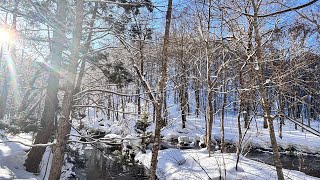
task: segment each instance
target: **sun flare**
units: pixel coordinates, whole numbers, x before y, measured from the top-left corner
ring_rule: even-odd
[[[11,40],[12,42],[12,36],[13,36],[11,32],[8,30],[4,29],[0,29],[0,43],[4,42],[6,43],[10,43]]]

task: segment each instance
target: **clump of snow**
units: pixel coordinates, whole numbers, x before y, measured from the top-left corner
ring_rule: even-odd
[[[179,136],[178,138],[178,142],[181,143],[190,143],[190,140],[188,136]]]
[[[103,137],[105,138],[114,139],[121,139],[122,137],[120,135],[116,134],[107,134]]]
[[[172,141],[173,140],[177,140],[179,136],[177,133],[171,132],[173,133],[168,133],[165,138],[166,138],[166,140]]]

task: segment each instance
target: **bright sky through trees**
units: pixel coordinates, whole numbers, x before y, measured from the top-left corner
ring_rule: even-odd
[[[10,42],[13,38],[13,34],[9,31],[5,29],[0,29],[0,43],[6,43]]]

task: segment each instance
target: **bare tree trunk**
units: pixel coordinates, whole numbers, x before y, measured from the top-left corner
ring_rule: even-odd
[[[213,103],[212,105],[213,93],[212,87],[213,89],[213,87],[211,79],[211,66],[209,47],[210,30],[211,24],[211,0],[209,0],[208,3],[208,12],[207,31],[207,38],[205,43],[206,61],[206,71],[207,91],[207,114],[208,112],[207,119],[206,139],[206,144],[209,155],[209,157],[211,156],[212,136],[212,132],[214,116]],[[216,100],[214,98],[214,104],[216,104]]]
[[[224,138],[225,134],[224,127],[225,114],[225,110],[227,95],[226,93],[227,89],[226,91],[226,86],[224,83],[223,87],[224,90],[222,91],[224,92],[223,97],[222,112],[221,113],[221,129],[222,133],[221,138],[221,153],[225,152],[225,136]],[[225,83],[227,82],[223,82]]]
[[[238,170],[238,166],[240,158],[240,155],[242,147],[242,137],[241,120],[242,103],[242,94],[241,90],[240,89],[239,95],[240,102],[239,103],[238,114],[237,118],[238,128],[238,141],[236,155],[237,155],[236,166],[236,170]],[[242,87],[243,83],[242,74],[242,70],[240,70],[239,81],[239,89],[243,88]]]
[[[311,100],[311,96],[308,96],[308,106],[307,104],[308,110],[307,109],[308,115],[308,126],[311,127],[311,112],[312,110],[311,105],[312,101]]]
[[[76,80],[77,67],[79,58],[80,48],[80,44],[82,33],[83,12],[84,4],[84,0],[76,0],[76,15],[75,26],[73,31],[72,48],[71,60],[68,71],[68,78],[72,81],[66,86],[66,91],[64,95],[63,103],[62,107],[63,111],[62,115],[59,120],[59,123],[57,131],[57,142],[54,148],[52,163],[49,178],[51,180],[58,180],[61,174],[61,170],[64,160],[64,152],[68,137],[67,135],[70,133],[72,120],[71,122],[70,116],[73,100],[74,88]],[[67,2],[65,5],[67,8]]]
[[[246,112],[244,114],[244,127],[247,128],[251,128],[249,127],[250,117],[250,104],[248,99],[247,99],[245,104],[246,110],[245,109]],[[247,98],[249,98],[248,96]]]
[[[284,118],[283,116],[280,116],[280,120],[279,131],[279,136],[282,140],[282,133],[283,135],[282,131],[283,133]],[[284,99],[282,97],[281,92],[279,96],[279,101],[280,109],[281,113],[285,113],[284,110]]]
[[[144,46],[142,42],[142,40],[139,41],[139,45],[140,61],[140,71],[143,76],[144,74],[144,54],[143,49],[144,51]],[[142,95],[138,95],[137,99],[138,107],[138,113],[140,116],[141,112],[141,98],[140,96]],[[138,93],[143,92],[142,88],[143,88],[140,82],[137,83],[138,86],[137,91]]]
[[[84,76],[86,64],[86,57],[85,55],[82,59],[80,69],[76,83],[75,88],[75,93],[76,95],[79,91],[80,93],[80,89],[82,82],[82,80]],[[91,20],[89,26],[90,29],[92,29],[96,20],[98,6],[98,2],[95,2],[94,8],[93,8]],[[88,35],[87,40],[86,38],[86,43],[84,47],[84,49],[87,53],[89,51],[90,43],[92,39],[93,31],[94,30],[91,30]]]
[[[181,84],[179,89],[180,89],[179,95],[180,97],[181,114],[182,124],[182,128],[186,128],[186,115],[187,111],[186,108],[187,108],[185,93],[185,86],[183,81],[179,81],[183,84]]]
[[[137,104],[137,112],[140,116],[141,112],[141,100],[140,95],[138,95],[136,96]],[[136,93],[139,94],[140,94],[141,90],[139,89],[141,89],[139,81],[137,81],[137,86]]]
[[[213,109],[212,105],[213,107],[212,100],[212,94],[213,94],[211,90],[209,90],[208,95],[207,102],[208,100],[208,117],[207,115],[208,120],[207,135],[206,141],[207,141],[206,143],[209,154],[209,158],[211,155],[212,138],[213,119]]]
[[[162,55],[162,62],[161,77],[159,83],[159,88],[160,96],[155,104],[156,108],[156,120],[155,135],[154,139],[153,150],[151,160],[150,175],[150,180],[154,180],[158,179],[156,177],[157,161],[158,156],[159,146],[161,139],[160,133],[162,125],[162,121],[163,121],[161,112],[162,110],[162,105],[163,97],[161,97],[163,91],[165,90],[167,78],[168,53],[169,37],[170,32],[170,28],[172,9],[172,0],[168,0],[168,4],[166,16],[166,22],[164,39]]]
[[[195,91],[194,89],[195,93],[195,98],[196,106],[195,113],[197,117],[200,115],[200,89],[198,80],[195,80]]]
[[[122,111],[125,112],[125,103],[126,105],[125,101],[125,97],[121,97],[121,103]],[[122,118],[125,119],[125,113],[122,113]]]
[[[48,80],[47,91],[44,108],[42,115],[41,122],[41,129],[37,134],[35,139],[34,144],[47,144],[51,136],[52,131],[54,127],[54,121],[57,109],[58,104],[58,100],[57,96],[59,85],[59,76],[56,72],[52,71],[49,76]],[[66,0],[61,0],[57,2],[57,13],[56,18],[59,23],[56,24],[59,30],[54,30],[52,41],[51,66],[55,69],[59,68],[62,57],[62,53],[64,45],[64,40],[65,38],[63,34],[65,30],[65,28],[67,5]],[[43,155],[45,151],[45,147],[32,147],[29,153],[25,163],[26,170],[30,172],[38,172],[40,163],[42,159]]]
[[[167,97],[167,90],[165,89],[163,93],[163,115],[164,113],[163,120],[163,126],[167,125],[168,116]]]
[[[295,93],[294,102],[294,110],[293,108],[294,112],[293,110],[293,116],[296,121],[298,121],[298,113],[297,100],[296,96],[297,96]],[[295,128],[297,131],[298,128],[297,123],[295,123]]]
[[[108,98],[107,102],[108,100],[108,104],[107,115],[109,121],[111,117],[111,113],[110,109],[112,109],[111,94],[110,96],[109,94]]]
[[[264,70],[262,50],[262,46],[261,37],[259,30],[258,19],[258,13],[260,6],[260,0],[258,5],[255,2],[255,0],[251,0],[252,6],[253,4],[254,14],[253,21],[254,31],[254,35],[256,46],[256,61],[258,68],[258,78],[257,76],[258,84],[258,89],[261,97],[261,101],[264,113],[264,121],[267,121],[269,129],[269,133],[273,152],[273,156],[274,162],[276,168],[278,179],[279,180],[284,180],[284,177],[282,169],[282,164],[280,159],[280,155],[278,149],[273,123],[273,119],[271,116],[271,108],[269,100],[268,100],[264,83],[265,83]]]

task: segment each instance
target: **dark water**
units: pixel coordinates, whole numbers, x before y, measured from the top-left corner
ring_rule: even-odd
[[[309,155],[305,154],[289,155],[285,153],[281,153],[280,157],[284,168],[286,169],[297,170],[303,172],[308,175],[316,177],[320,177],[320,156]],[[271,152],[254,149],[249,152],[246,156],[247,158],[258,161],[263,162],[267,164],[274,165],[273,159],[273,155]]]
[[[85,158],[85,163],[84,167],[80,168],[76,172],[78,179],[83,180],[139,180],[148,179],[148,175],[146,174],[146,170],[143,165],[136,164],[130,165],[122,162],[115,156],[109,151],[103,152],[97,149],[86,149],[84,154]],[[288,154],[282,151],[281,156],[281,161],[285,169],[297,170],[303,172],[308,175],[316,177],[320,177],[320,156],[311,155],[305,154]],[[256,149],[252,149],[246,153],[246,157],[250,159],[268,164],[273,166],[273,156],[271,152],[264,150]],[[162,149],[173,148],[177,148],[176,142],[170,143],[162,143]],[[227,144],[226,151],[229,153],[234,153],[236,149],[234,145]],[[189,149],[193,147],[178,147],[181,149]],[[200,149],[196,145],[193,149]]]
[[[85,166],[76,172],[77,175],[80,180],[140,180],[147,179],[147,175],[145,172],[145,168],[141,165],[137,164],[133,164],[129,165],[120,161],[119,159],[112,155],[105,154],[101,151],[97,149],[86,149],[84,155],[85,153]]]

